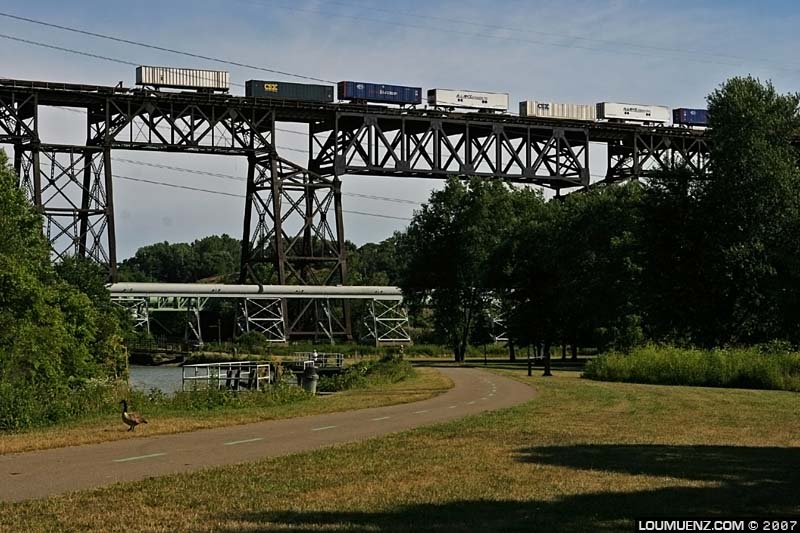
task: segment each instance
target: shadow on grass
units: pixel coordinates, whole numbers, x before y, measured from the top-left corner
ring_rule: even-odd
[[[681,482],[706,482],[712,485],[663,487],[631,492],[613,492],[613,486],[606,492],[569,495],[551,500],[514,501],[510,499],[496,500],[460,500],[441,504],[427,503],[399,506],[387,511],[366,512],[334,511],[269,511],[244,513],[232,518],[239,522],[224,531],[269,532],[289,529],[293,531],[527,531],[631,531],[634,517],[659,516],[686,516],[709,517],[757,516],[774,517],[800,514],[800,498],[796,490],[800,483],[800,449],[705,446],[588,445],[578,446],[533,448],[520,451],[520,462],[569,467],[576,470],[597,471],[678,478]]]

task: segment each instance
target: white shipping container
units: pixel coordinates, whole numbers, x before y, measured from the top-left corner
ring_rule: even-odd
[[[596,108],[594,105],[531,101],[523,101],[519,103],[519,110],[520,116],[527,117],[538,117],[587,121],[592,121],[596,120]]]
[[[428,89],[428,104],[437,107],[474,109],[481,109],[508,112],[509,96],[507,93],[497,93],[461,90],[441,89]]]
[[[165,87],[181,89],[203,89],[219,91],[228,91],[230,87],[229,73],[224,71],[178,68],[169,67],[139,66],[136,70],[136,84],[155,87]]]
[[[645,105],[621,103],[601,102],[597,104],[597,119],[618,120],[636,122],[661,123],[667,123],[670,119],[670,112],[669,108],[663,106]]]

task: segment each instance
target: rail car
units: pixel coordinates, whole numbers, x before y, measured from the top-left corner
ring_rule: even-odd
[[[600,102],[596,104],[596,114],[598,120],[629,122],[633,122],[647,124],[666,124],[670,119],[670,113],[668,108],[663,106],[634,104],[607,102]]]
[[[203,92],[228,92],[230,88],[229,73],[225,71],[179,68],[170,67],[148,66],[142,66],[136,67],[136,84],[145,87],[151,87],[157,90],[162,88],[185,89],[191,89]]]
[[[245,82],[245,97],[268,98],[275,98],[289,100],[293,100],[328,103],[334,102],[334,87],[329,85],[305,84],[277,81],[249,80]]]
[[[366,103],[370,102],[402,105],[417,105],[422,103],[422,88],[397,85],[381,84],[351,81],[340,81],[337,86],[338,100],[349,101],[356,103]]]
[[[676,125],[690,127],[707,127],[709,123],[708,111],[704,109],[681,108],[673,109],[673,124]]]
[[[592,105],[549,102],[527,100],[519,103],[519,114],[523,117],[551,118],[556,119],[564,119],[582,121],[596,121],[596,106]]]
[[[462,90],[458,90],[434,88],[427,91],[427,101],[428,105],[438,109],[447,109],[451,110],[460,109],[465,109],[476,110],[486,112],[496,112],[507,113],[509,106],[509,97],[508,93],[500,93]]]

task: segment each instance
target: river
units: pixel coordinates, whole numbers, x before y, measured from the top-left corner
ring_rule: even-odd
[[[172,393],[180,390],[182,382],[182,368],[174,366],[147,366],[131,365],[129,368],[129,384],[133,387],[141,390],[148,391],[155,388],[166,393]]]

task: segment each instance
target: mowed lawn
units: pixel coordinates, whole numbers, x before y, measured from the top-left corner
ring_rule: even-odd
[[[534,400],[522,406],[382,438],[289,457],[148,480],[37,501],[0,505],[0,530],[17,531],[283,531],[497,531],[520,530],[557,531],[632,531],[632,517],[658,515],[743,515],[776,516],[800,513],[800,394],[785,392],[676,387],[594,382],[563,371],[552,378],[525,378],[520,371],[502,371],[530,382],[538,390]]]

